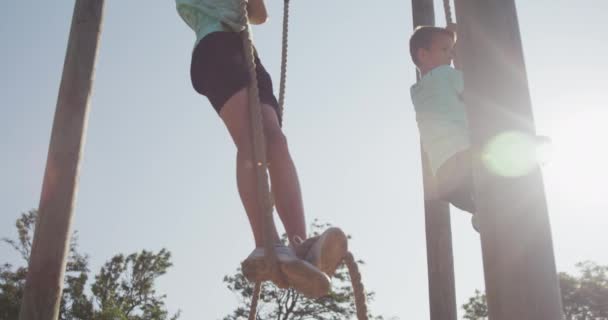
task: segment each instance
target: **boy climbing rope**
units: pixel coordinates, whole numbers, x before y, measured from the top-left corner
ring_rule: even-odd
[[[462,73],[451,66],[454,55],[454,47],[456,39],[456,33],[448,29],[428,26],[424,26],[416,29],[410,39],[410,53],[413,61],[420,73],[420,80],[412,86],[410,91],[415,110],[423,148],[428,157],[431,169],[436,178],[438,195],[443,200],[451,203],[458,208],[473,214],[475,213],[475,204],[472,197],[473,193],[472,162],[466,110],[462,97],[464,86]],[[475,218],[473,215],[473,226],[478,230]]]
[[[274,249],[280,269],[287,283],[269,274],[265,259],[263,217],[256,203],[256,175],[253,154],[247,90],[249,84],[249,75],[241,35],[248,26],[243,18],[243,0],[176,0],[177,10],[180,16],[196,34],[196,40],[192,55],[190,74],[193,87],[199,93],[207,98],[226,126],[237,149],[236,165],[238,190],[252,230],[256,247],[242,263],[243,274],[251,281],[262,281],[271,280],[283,288],[290,286],[310,297],[317,297],[327,294],[329,289],[329,278],[346,253],[347,241],[343,232],[336,228],[327,229],[319,238],[306,239],[306,230],[303,206],[297,173],[288,149],[286,138],[282,130],[278,103],[273,93],[271,78],[255,52],[255,62],[262,114],[269,174],[277,211],[288,235],[290,246],[281,244],[276,230],[267,230],[274,241]],[[247,4],[248,20],[253,24],[262,24],[268,19],[264,0],[250,0]]]
[[[411,96],[414,106],[423,149],[428,157],[431,169],[436,178],[437,192],[440,199],[449,202],[459,209],[473,214],[472,221],[473,227],[479,232],[477,220],[475,214],[475,208],[472,164],[473,154],[471,145],[465,104],[463,100],[464,83],[462,72],[451,66],[454,55],[454,48],[456,40],[455,25],[451,23],[448,28],[441,28],[429,26],[417,27],[410,39],[410,56],[420,72],[420,80],[411,87]],[[534,136],[533,141],[535,146],[546,145],[550,143],[550,139],[542,136]]]

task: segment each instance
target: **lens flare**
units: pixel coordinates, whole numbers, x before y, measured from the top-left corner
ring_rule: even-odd
[[[551,156],[551,144],[549,138],[533,136],[525,133],[514,131],[508,131],[502,133],[491,139],[483,149],[481,155],[482,162],[489,171],[495,174],[506,177],[518,177],[528,174],[537,167],[539,163],[545,163],[549,161]]]

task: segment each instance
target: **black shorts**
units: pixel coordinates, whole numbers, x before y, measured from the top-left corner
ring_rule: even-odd
[[[197,92],[207,97],[218,114],[227,100],[240,90],[248,86],[250,81],[247,65],[244,55],[241,33],[229,32],[213,32],[201,39],[192,53],[191,70],[190,70],[192,85]],[[270,76],[261,63],[255,51],[255,60],[260,99],[261,103],[273,106],[280,117],[277,100],[273,93],[272,81]]]
[[[449,158],[437,171],[436,177],[439,196],[442,200],[452,203],[455,207],[474,214],[476,209],[473,195],[474,189],[472,166],[472,157],[470,149],[458,153]]]

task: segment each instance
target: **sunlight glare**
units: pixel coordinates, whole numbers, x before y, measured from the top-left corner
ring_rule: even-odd
[[[606,208],[605,180],[608,175],[608,151],[604,140],[608,135],[608,126],[605,121],[608,117],[608,110],[604,106],[601,97],[590,95],[584,96],[578,95],[572,97],[562,96],[550,106],[555,110],[551,116],[543,120],[542,132],[551,136],[553,144],[553,156],[551,162],[543,168],[543,174],[547,191],[550,199],[564,207],[574,209],[578,219],[587,218],[607,222],[606,215],[596,208]]]
[[[481,156],[482,163],[493,173],[505,177],[517,177],[525,175],[531,172],[540,163],[545,163],[550,160],[551,154],[551,145],[548,139],[544,139],[540,140],[534,136],[522,132],[514,131],[506,131],[498,135],[489,141],[482,151]]]

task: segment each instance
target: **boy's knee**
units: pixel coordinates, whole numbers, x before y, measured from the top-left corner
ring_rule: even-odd
[[[473,213],[475,212],[475,205],[472,196],[472,191],[463,185],[459,186],[440,184],[437,187],[437,195],[440,200],[450,203],[461,210]]]

